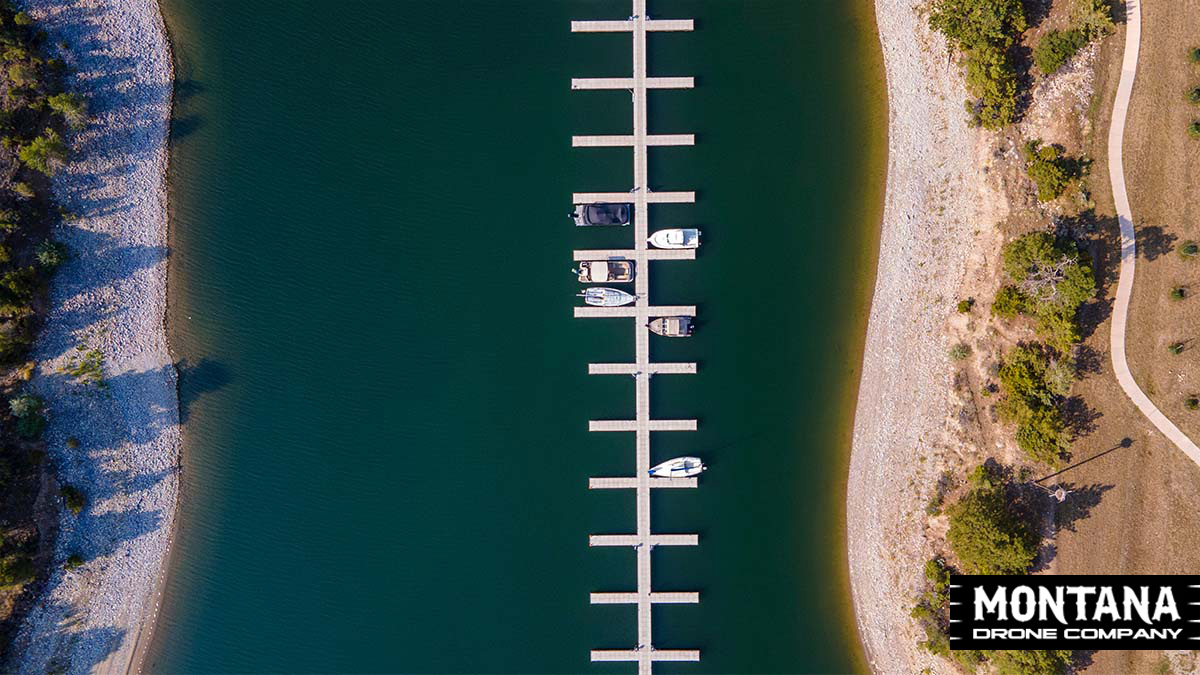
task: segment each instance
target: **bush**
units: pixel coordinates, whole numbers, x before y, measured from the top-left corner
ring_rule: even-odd
[[[1185,343],[1181,341],[1170,344],[1168,347],[1169,352],[1174,355],[1178,355],[1182,354],[1185,348]]]
[[[1170,292],[1170,298],[1177,301],[1182,300],[1186,297],[1186,290],[1182,287],[1174,287]]]
[[[45,428],[46,420],[43,414],[44,408],[44,400],[27,392],[9,400],[10,411],[17,418],[17,431],[23,438],[32,439],[40,437]]]
[[[965,343],[961,342],[951,347],[949,354],[952,359],[956,361],[960,361],[968,357],[971,353],[971,347]]]
[[[1034,345],[1020,345],[1006,354],[998,375],[1004,399],[997,409],[1004,419],[1017,425],[1015,437],[1019,447],[1031,459],[1053,466],[1058,465],[1068,446],[1067,427],[1060,406],[1074,379],[1074,369],[1067,363],[1051,357],[1049,351]]]
[[[1180,256],[1186,258],[1190,258],[1194,257],[1198,254],[1200,254],[1200,245],[1191,240],[1187,240],[1180,246],[1179,251]]]
[[[1188,135],[1194,138],[1200,137],[1200,121],[1194,121],[1188,125]]]
[[[1028,305],[1028,298],[1016,286],[1006,285],[999,290],[992,306],[993,314],[1005,318],[1012,318],[1020,314],[1026,313]]]
[[[1078,15],[1078,24],[1089,40],[1096,40],[1114,32],[1114,23],[1111,4],[1111,0],[1076,0],[1076,11]]]
[[[66,439],[66,446],[71,449],[76,449],[80,446],[80,442],[77,438],[72,436]]]
[[[24,62],[18,62],[10,65],[7,72],[9,77],[16,86],[28,86],[33,87],[38,84],[38,74],[36,68],[32,64]]]
[[[996,675],[1060,675],[1066,673],[1071,662],[1072,651],[1068,650],[996,650],[988,652],[989,659],[994,666]]]
[[[952,47],[965,55],[967,89],[976,100],[968,102],[967,107],[973,123],[992,129],[1002,128],[1016,119],[1018,75],[1008,52],[1027,25],[1021,0],[935,0],[929,19],[929,27],[942,33]]]
[[[1050,201],[1062,195],[1072,182],[1082,176],[1083,164],[1078,160],[1064,156],[1060,148],[1053,145],[1042,146],[1039,140],[1031,140],[1026,145],[1023,152],[1026,163],[1027,174],[1037,187],[1039,201]]]
[[[1088,37],[1082,29],[1074,28],[1064,31],[1052,30],[1041,39],[1033,51],[1033,59],[1038,68],[1044,73],[1048,75],[1057,71],[1073,56],[1081,49],[1088,44]]]
[[[1195,47],[1190,50],[1189,55],[1189,59],[1194,63],[1200,63],[1200,47]]]
[[[87,115],[87,108],[86,103],[82,96],[74,93],[65,92],[48,97],[47,103],[52,110],[61,114],[66,122],[73,128],[80,128],[86,123]]]
[[[31,16],[25,11],[20,11],[15,14],[13,18],[14,25],[25,27],[33,25],[34,22]]]
[[[86,496],[78,489],[70,485],[63,485],[60,489],[60,495],[64,500],[66,506],[74,515],[79,515],[86,506],[87,502]]]
[[[1034,529],[1010,507],[1005,495],[1006,482],[981,465],[971,474],[971,489],[947,509],[949,516],[948,542],[968,574],[1025,574],[1035,559],[1039,538]]]
[[[49,240],[44,240],[36,247],[36,258],[39,265],[48,270],[53,270],[62,264],[67,261],[67,249],[63,244]]]
[[[1189,101],[1194,104],[1200,103],[1200,88],[1194,88],[1189,92],[1188,97]]]
[[[9,271],[0,276],[0,316],[15,317],[24,316],[32,312],[30,306],[37,287],[37,278],[33,268],[27,267]]]
[[[84,562],[83,557],[76,553],[72,553],[67,558],[63,566],[67,569],[75,569],[81,566]]]
[[[11,186],[12,190],[19,196],[26,199],[31,199],[35,196],[35,192],[32,186],[26,182],[20,181],[12,181]]]
[[[46,129],[43,134],[21,148],[18,154],[21,161],[27,166],[48,176],[54,173],[58,165],[67,160],[67,146],[58,133],[51,129]]]
[[[1200,397],[1194,396],[1189,396],[1185,401],[1184,406],[1189,410],[1195,410],[1200,409]]]
[[[960,313],[968,313],[973,307],[975,303],[974,298],[969,298],[961,300],[957,303],[957,311]]]
[[[7,589],[21,586],[33,579],[35,572],[32,561],[28,556],[20,555],[11,555],[0,559],[0,588]]]

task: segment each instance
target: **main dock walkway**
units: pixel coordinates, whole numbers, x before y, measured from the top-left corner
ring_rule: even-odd
[[[630,420],[590,420],[589,431],[635,433],[635,477],[598,477],[589,479],[590,489],[630,489],[635,490],[637,525],[635,534],[594,534],[589,537],[590,546],[633,546],[637,563],[637,589],[633,592],[592,592],[592,604],[629,604],[637,606],[637,646],[621,650],[591,650],[591,661],[637,661],[639,674],[651,674],[653,661],[699,661],[699,650],[664,650],[654,648],[650,607],[657,603],[699,603],[698,592],[653,592],[651,585],[652,548],[656,546],[697,546],[698,534],[654,534],[651,530],[650,492],[655,488],[696,488],[696,478],[661,479],[649,477],[651,432],[696,430],[696,420],[655,420],[650,417],[650,378],[656,374],[695,374],[696,363],[650,363],[648,324],[651,318],[666,316],[695,316],[695,306],[652,306],[649,301],[650,261],[694,259],[695,250],[657,250],[648,248],[650,204],[695,202],[695,192],[651,192],[647,180],[647,148],[653,146],[692,146],[695,141],[693,134],[653,135],[647,134],[647,89],[684,89],[694,87],[693,77],[648,77],[646,73],[646,35],[652,31],[692,31],[694,21],[650,19],[646,14],[646,0],[633,0],[630,18],[616,21],[572,21],[572,32],[627,32],[632,34],[633,77],[571,79],[573,90],[629,90],[632,94],[633,135],[573,136],[574,147],[632,147],[634,184],[628,193],[574,193],[574,204],[605,202],[634,204],[633,230],[634,240],[632,249],[575,251],[574,260],[621,259],[634,261],[636,303],[621,307],[575,307],[575,318],[633,318],[635,363],[590,363],[589,374],[632,376],[635,380],[635,418]]]

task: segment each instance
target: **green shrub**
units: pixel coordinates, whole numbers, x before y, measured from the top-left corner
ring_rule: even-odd
[[[1185,401],[1185,407],[1189,410],[1195,410],[1200,409],[1200,397],[1194,396],[1194,395],[1188,397]]]
[[[33,188],[29,183],[21,181],[12,181],[11,186],[12,190],[19,196],[26,199],[31,199],[35,196],[35,192]]]
[[[1072,651],[1068,650],[995,650],[987,653],[989,660],[994,666],[996,675],[1061,675],[1067,672],[1071,662]]]
[[[28,556],[22,555],[10,555],[0,559],[0,588],[7,589],[18,587],[34,579],[35,570],[32,561]]]
[[[1188,135],[1194,138],[1200,137],[1200,121],[1194,121],[1189,124],[1188,129]]]
[[[33,25],[34,22],[32,17],[25,11],[20,11],[15,14],[13,18],[14,25],[25,27]]]
[[[87,115],[86,101],[79,94],[65,92],[48,97],[47,103],[51,109],[62,115],[65,121],[73,128],[80,128],[86,123]]]
[[[1177,301],[1182,300],[1186,297],[1186,290],[1182,287],[1174,287],[1170,292],[1170,298]]]
[[[951,46],[965,55],[966,75],[966,87],[975,100],[966,104],[973,123],[989,129],[998,129],[1016,120],[1018,74],[1013,64],[1009,51],[1027,25],[1021,0],[934,0],[928,25],[944,35]]]
[[[957,311],[960,313],[968,313],[973,307],[975,303],[974,298],[969,298],[961,300],[957,303]]]
[[[36,248],[36,258],[40,266],[49,270],[53,270],[62,264],[67,261],[67,249],[63,244],[49,240],[43,240]]]
[[[1169,352],[1174,355],[1178,355],[1182,354],[1185,348],[1185,343],[1181,341],[1179,342],[1175,342],[1169,345],[1168,348]]]
[[[1179,251],[1180,256],[1186,258],[1190,258],[1194,257],[1198,254],[1200,254],[1200,244],[1191,240],[1187,240],[1180,246]]]
[[[51,129],[46,129],[44,133],[20,149],[18,155],[20,159],[25,165],[46,175],[53,175],[58,165],[67,160],[67,146],[58,133]]]
[[[64,566],[67,569],[75,569],[79,567],[84,563],[84,559],[78,553],[73,553],[67,557]]]
[[[971,489],[947,509],[949,519],[948,542],[968,574],[1026,574],[1035,558],[1039,541],[1036,530],[1011,508],[1005,495],[1006,484],[999,476],[993,475],[985,466],[980,466],[971,474]]]
[[[72,436],[66,439],[66,446],[71,449],[76,449],[80,446],[80,442],[77,438]]]
[[[998,375],[1004,398],[997,410],[1005,420],[1017,426],[1015,437],[1019,447],[1031,459],[1053,466],[1057,466],[1068,446],[1067,426],[1060,406],[1074,379],[1074,370],[1068,363],[1052,357],[1048,351],[1035,345],[1020,345],[1005,354]]]
[[[7,72],[9,77],[16,86],[26,86],[33,87],[38,84],[38,75],[36,67],[29,63],[25,62],[18,62],[10,65]]]
[[[1001,288],[998,292],[992,307],[993,314],[1005,318],[1012,318],[1027,311],[1028,299],[1016,286],[1008,285]]]
[[[1081,49],[1088,44],[1088,37],[1082,29],[1073,28],[1065,31],[1052,30],[1041,39],[1033,51],[1033,59],[1038,68],[1047,75],[1056,72],[1073,56]]]
[[[39,438],[44,430],[46,422],[44,415],[44,400],[34,395],[26,393],[17,396],[9,400],[10,411],[17,420],[17,431],[23,437],[29,439]]]
[[[960,361],[968,357],[971,353],[971,347],[965,343],[961,342],[951,347],[949,354],[952,359],[956,361]]]
[[[1190,50],[1189,55],[1189,59],[1194,63],[1200,63],[1200,47],[1195,47]]]
[[[1039,201],[1050,201],[1062,195],[1072,182],[1082,176],[1083,163],[1078,160],[1064,156],[1060,148],[1053,145],[1042,146],[1039,140],[1030,140],[1026,145],[1023,152],[1026,163],[1027,174],[1037,187]]]
[[[1189,93],[1188,96],[1189,101],[1194,104],[1200,103],[1200,87],[1192,89]]]
[[[1114,21],[1112,13],[1111,0],[1076,0],[1076,11],[1078,24],[1089,40],[1096,40],[1114,32]]]
[[[28,315],[31,311],[30,305],[37,288],[37,275],[31,266],[9,271],[0,276],[0,316],[15,317]]]
[[[86,496],[76,487],[69,485],[63,485],[60,489],[60,495],[64,500],[66,506],[74,515],[79,515],[86,506],[87,502]]]

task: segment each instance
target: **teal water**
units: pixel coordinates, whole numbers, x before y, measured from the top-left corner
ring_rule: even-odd
[[[633,352],[626,321],[572,320],[571,249],[629,244],[629,230],[579,231],[566,220],[572,190],[626,190],[632,181],[628,149],[572,150],[570,134],[629,133],[629,98],[624,92],[570,92],[571,76],[627,75],[631,66],[627,35],[570,35],[571,18],[624,18],[628,3],[593,0],[317,3],[274,0],[163,0],[176,49],[179,83],[171,160],[173,209],[172,340],[180,365],[186,448],[181,528],[148,666],[153,672],[632,672],[630,664],[589,664],[588,649],[630,647],[636,642],[633,608],[589,606],[588,591],[634,588],[632,551],[588,549],[587,534],[633,529],[633,494],[587,491],[587,476],[629,474],[634,459],[632,434],[587,434],[587,420],[632,416],[633,380],[586,375],[587,362],[630,360]],[[655,435],[654,460],[694,453],[710,462],[701,489],[655,494],[655,530],[700,533],[701,547],[654,551],[656,587],[702,591],[701,605],[655,608],[656,646],[704,650],[701,663],[659,665],[663,673],[850,672],[857,662],[841,540],[847,421],[860,349],[861,311],[870,282],[879,178],[871,174],[876,84],[862,73],[875,36],[845,0],[652,1],[654,16],[696,18],[697,32],[651,37],[650,74],[697,76],[698,89],[651,94],[651,133],[696,132],[697,147],[653,150],[650,181],[656,189],[695,189],[696,205],[654,207],[658,226],[697,224],[706,242],[694,263],[658,263],[652,291],[656,303],[697,303],[701,324],[694,340],[653,343],[654,359],[699,361],[699,376],[655,378],[652,405],[656,417],[698,417],[699,433]]]

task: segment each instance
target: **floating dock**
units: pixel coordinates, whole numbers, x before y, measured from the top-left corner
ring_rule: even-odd
[[[599,592],[590,594],[591,603],[637,605],[637,644],[629,649],[591,650],[591,661],[636,661],[639,674],[651,674],[654,661],[700,661],[700,650],[655,649],[650,608],[657,603],[699,603],[699,593],[684,591],[662,592],[651,589],[652,548],[656,546],[697,546],[697,534],[654,534],[651,529],[650,493],[656,488],[696,488],[696,478],[650,478],[650,432],[695,431],[696,420],[657,420],[650,417],[650,379],[655,374],[695,374],[696,363],[650,363],[648,322],[653,318],[667,316],[695,316],[695,306],[652,306],[649,301],[649,261],[694,260],[695,250],[653,250],[649,246],[649,204],[695,202],[694,191],[651,192],[647,180],[647,147],[695,145],[693,134],[651,135],[647,133],[647,89],[692,89],[693,77],[646,77],[646,33],[656,31],[691,31],[694,27],[691,19],[673,20],[652,19],[646,16],[646,0],[633,0],[630,18],[616,21],[572,21],[572,32],[626,32],[632,35],[633,77],[577,78],[570,81],[572,90],[629,90],[632,95],[632,135],[573,136],[573,147],[631,147],[633,154],[634,184],[629,192],[574,193],[575,204],[602,202],[634,204],[633,232],[634,240],[632,249],[575,251],[574,260],[618,259],[634,261],[638,273],[635,279],[635,304],[621,307],[575,307],[575,318],[633,318],[635,363],[590,363],[589,374],[631,376],[635,379],[636,399],[634,420],[590,420],[590,432],[632,432],[635,436],[636,457],[634,477],[595,477],[588,480],[590,489],[628,489],[635,490],[637,521],[635,534],[592,534],[589,539],[590,546],[627,546],[635,548],[637,567],[637,590],[632,592]]]

